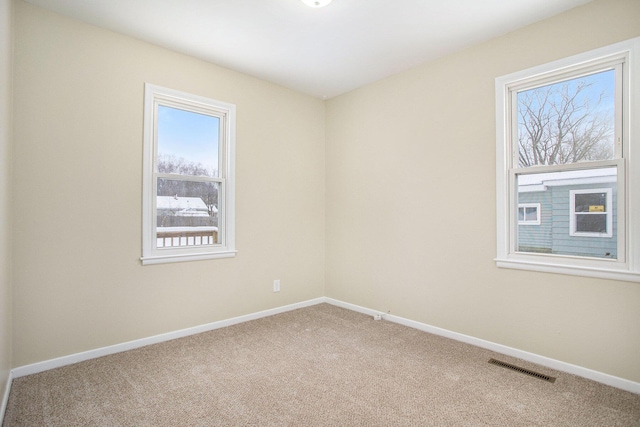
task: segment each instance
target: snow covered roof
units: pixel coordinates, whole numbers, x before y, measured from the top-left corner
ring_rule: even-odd
[[[586,184],[613,183],[617,182],[617,168],[613,167],[604,168],[585,170],[578,170],[568,171],[518,175],[518,192],[545,191],[548,186],[560,186]]]
[[[170,210],[178,212],[178,215],[185,216],[208,216],[209,214],[208,207],[201,198],[197,197],[160,196],[157,196],[157,210]],[[217,208],[214,206],[212,211],[217,212]]]

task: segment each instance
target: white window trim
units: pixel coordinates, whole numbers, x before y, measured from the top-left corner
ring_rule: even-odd
[[[234,257],[236,253],[235,239],[235,127],[236,109],[235,105],[179,91],[145,83],[144,118],[143,185],[142,255],[141,260],[143,265]],[[170,106],[183,106],[186,110],[208,112],[221,118],[220,162],[219,179],[219,231],[221,238],[221,244],[205,246],[156,249],[156,208],[157,198],[155,188],[155,163],[157,156],[156,112],[158,103]]]
[[[611,206],[612,206],[612,188],[597,188],[595,189],[588,189],[570,190],[570,215],[569,220],[570,224],[569,231],[570,236],[583,237],[594,237],[611,238],[613,235],[613,218]],[[579,212],[575,212],[575,194],[590,194],[592,193],[606,193],[606,200],[605,211],[596,213]],[[606,226],[607,232],[603,233],[587,232],[580,232],[576,231],[576,215],[606,215]]]
[[[518,225],[541,225],[541,203],[520,203],[517,208],[524,208],[525,210],[524,214],[525,220],[518,220]],[[536,220],[526,220],[526,208],[536,208]]]
[[[495,90],[496,102],[496,183],[497,255],[495,259],[497,267],[601,278],[636,282],[640,282],[640,188],[630,189],[630,184],[640,183],[640,158],[636,160],[628,146],[633,145],[636,152],[640,146],[640,120],[630,120],[629,117],[636,117],[640,108],[640,37],[497,78]],[[511,125],[507,124],[510,90],[517,84],[525,85],[545,74],[554,72],[558,74],[582,68],[591,62],[621,55],[626,55],[624,95],[622,136],[625,144],[623,159],[613,161],[623,173],[618,181],[619,204],[618,237],[623,239],[624,255],[616,260],[572,256],[520,253],[514,250],[515,228],[517,221],[512,206],[517,198],[517,191],[514,187],[513,173],[509,174],[512,153],[508,144]]]

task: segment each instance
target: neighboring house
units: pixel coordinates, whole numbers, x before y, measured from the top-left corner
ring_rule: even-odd
[[[617,258],[617,172],[614,167],[595,170],[520,175],[518,179],[518,251],[529,252],[609,258]]]
[[[216,225],[215,218],[209,215],[209,208],[200,197],[180,197],[176,196],[157,196],[157,223],[158,227],[186,226],[207,226]],[[218,212],[214,205],[213,210],[214,216]]]

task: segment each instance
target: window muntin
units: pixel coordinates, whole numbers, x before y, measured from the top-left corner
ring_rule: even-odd
[[[234,256],[234,166],[235,106],[206,98],[147,84],[145,88],[145,145],[143,223],[143,264],[194,260]]]
[[[640,195],[633,187],[640,179],[640,170],[631,158],[632,135],[640,135],[640,124],[630,119],[629,110],[640,109],[640,90],[636,89],[640,80],[639,68],[635,65],[640,57],[640,37],[631,40],[505,76],[496,79],[496,115],[497,135],[496,154],[497,176],[497,252],[496,263],[498,267],[522,269],[635,281],[640,281],[640,239],[639,231],[640,213],[632,206],[640,206]],[[520,164],[520,154],[518,120],[518,95],[533,89],[591,76],[603,77],[600,73],[609,76],[615,74],[612,85],[614,89],[613,102],[613,121],[609,113],[609,123],[613,123],[613,130],[608,140],[608,154],[604,156],[570,160],[564,163],[556,161],[539,161],[528,164]],[[601,182],[603,178],[596,176],[591,186],[583,179],[581,185],[566,190],[611,188],[610,206],[606,213],[607,221],[611,220],[611,226],[606,225],[613,235],[609,238],[582,235],[570,236],[568,224],[572,216],[569,210],[569,196],[565,210],[566,238],[614,243],[613,249],[599,249],[599,253],[581,253],[575,247],[551,254],[546,247],[529,251],[529,240],[523,244],[529,230],[545,230],[547,217],[551,214],[542,202],[540,227],[528,227],[518,224],[519,204],[536,202],[528,197],[528,193],[545,191],[546,183],[532,183],[530,177],[563,172],[611,175],[609,184]],[[602,115],[602,107],[592,110]],[[589,226],[585,222],[579,230]],[[527,184],[527,189],[523,192],[523,184]],[[588,252],[594,247],[586,247]]]

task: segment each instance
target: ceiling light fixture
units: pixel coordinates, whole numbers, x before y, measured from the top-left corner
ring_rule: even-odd
[[[316,8],[320,8],[325,6],[329,4],[333,0],[301,0],[303,3],[310,7]]]

